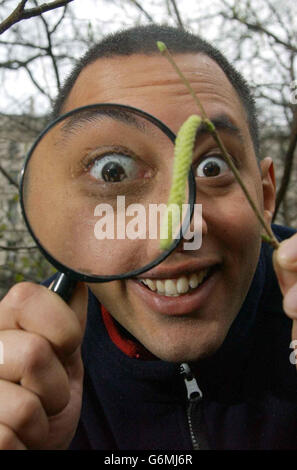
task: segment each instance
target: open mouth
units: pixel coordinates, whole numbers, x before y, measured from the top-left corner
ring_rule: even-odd
[[[143,276],[128,280],[131,290],[149,310],[157,314],[163,314],[169,316],[178,316],[182,315],[195,314],[195,315],[213,299],[213,293],[216,287],[220,285],[221,273],[221,264],[213,263],[194,270],[193,267],[182,269],[181,266],[175,270],[168,270],[167,279],[165,270],[159,272],[147,272],[148,278]]]
[[[160,295],[168,297],[179,297],[190,293],[194,291],[199,287],[209,278],[216,268],[216,266],[212,266],[212,267],[204,269],[194,273],[188,274],[184,274],[177,278],[159,279],[152,279],[150,278],[138,280],[139,284],[140,283],[148,289]]]

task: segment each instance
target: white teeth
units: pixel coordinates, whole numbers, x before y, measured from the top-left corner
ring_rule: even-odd
[[[164,281],[160,280],[157,280],[156,283],[156,288],[159,293],[164,293],[165,291]]]
[[[183,293],[187,293],[189,289],[189,283],[187,278],[185,277],[179,277],[177,281],[177,289],[178,293],[182,294]]]
[[[197,273],[194,273],[188,276],[182,276],[177,279],[168,279],[160,280],[144,279],[140,281],[147,286],[150,290],[155,291],[160,294],[167,296],[176,296],[187,293],[190,288],[193,289],[197,288],[199,284],[203,281],[208,272],[208,268]]]
[[[165,295],[173,295],[177,294],[177,292],[176,283],[172,280],[169,279],[165,280]]]
[[[197,274],[195,273],[193,274],[191,274],[189,280],[189,284],[192,289],[193,289],[197,287],[199,283],[199,279]]]
[[[145,281],[147,282],[147,286],[153,291],[156,291],[156,282],[152,280],[148,279]]]

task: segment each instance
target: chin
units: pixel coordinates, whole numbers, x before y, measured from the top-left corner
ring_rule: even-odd
[[[143,344],[150,352],[160,359],[164,361],[176,363],[189,362],[196,362],[212,355],[220,348],[228,332],[228,328],[222,328],[222,326],[212,325],[213,327],[208,329],[208,332],[204,331],[198,332],[196,336],[191,335],[191,338],[188,337],[172,339],[168,337],[165,339],[160,338],[158,341],[148,344]]]

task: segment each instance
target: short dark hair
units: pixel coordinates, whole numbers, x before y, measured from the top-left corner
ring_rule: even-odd
[[[53,109],[52,117],[55,118],[61,113],[65,102],[81,71],[88,65],[103,57],[129,56],[135,54],[155,55],[159,53],[156,44],[157,41],[163,41],[173,54],[192,53],[200,53],[209,57],[217,63],[224,72],[237,93],[245,110],[250,133],[253,143],[255,152],[257,157],[259,156],[259,134],[257,114],[255,102],[249,86],[243,77],[224,56],[218,49],[200,37],[182,29],[162,25],[150,24],[151,25],[139,26],[120,31],[107,36],[102,40],[91,47],[78,61],[63,85],[55,101]]]

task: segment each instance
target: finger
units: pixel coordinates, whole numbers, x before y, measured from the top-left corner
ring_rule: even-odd
[[[0,303],[1,312],[0,319],[0,330],[11,329],[23,329],[41,336],[48,340],[52,345],[57,354],[63,358],[73,353],[81,343],[83,336],[82,323],[84,323],[87,310],[87,295],[86,286],[80,285],[73,295],[74,296],[69,307],[59,296],[45,287],[27,282],[17,284],[12,288]]]
[[[283,268],[289,270],[297,272],[297,233],[291,237],[281,242],[280,246],[276,251],[278,264]]]
[[[25,331],[8,330],[0,332],[0,341],[2,342],[5,353],[5,359],[4,363],[0,365],[0,375],[1,379],[20,384],[25,388],[38,396],[48,416],[55,415],[64,409],[70,399],[69,382],[66,371],[54,353],[50,343],[40,336]]]
[[[36,395],[20,386],[4,380],[0,379],[0,388],[1,402],[6,405],[1,407],[0,418],[0,424],[9,427],[17,436],[20,441],[27,447],[33,449],[40,448],[44,443],[48,435],[49,429],[49,424],[45,413],[42,407],[39,399]]]
[[[88,290],[86,284],[82,282],[77,282],[74,292],[68,304],[73,311],[76,312],[79,321],[81,325],[83,332],[85,329],[86,315],[86,311],[88,300]],[[53,286],[55,281],[50,284],[49,289]],[[81,308],[83,304],[84,308]]]
[[[288,290],[297,282],[297,266],[295,270],[294,265],[289,265],[287,261],[285,263],[283,257],[279,254],[279,250],[275,250],[273,254],[273,263],[274,267],[278,280],[283,295],[285,295]]]
[[[69,302],[69,306],[76,314],[83,333],[85,330],[87,316],[88,298],[88,289],[85,283],[79,282],[76,286],[74,293],[71,298]]]
[[[24,444],[20,441],[15,433],[8,427],[6,425],[0,424],[0,450],[26,450],[26,448]]]
[[[283,307],[287,315],[293,319],[297,320],[297,282],[294,284],[287,290],[283,300]]]

